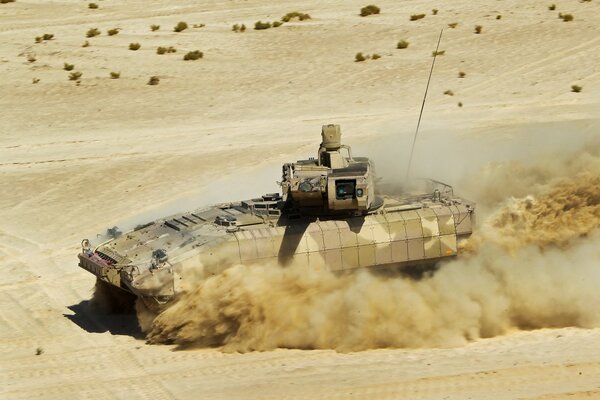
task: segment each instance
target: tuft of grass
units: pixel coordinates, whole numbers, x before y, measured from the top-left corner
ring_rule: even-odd
[[[284,23],[280,21],[275,21],[272,23],[272,27],[275,28],[276,28],[282,25]]]
[[[448,23],[448,27],[449,27],[453,29],[457,27],[458,25],[458,23],[456,22],[452,22],[454,23]]]
[[[443,95],[454,96],[454,92],[451,90],[447,90],[443,93],[445,94]]]
[[[405,49],[409,46],[409,42],[405,40],[400,40],[397,44],[397,49]]]
[[[39,36],[35,37],[35,43],[41,43],[43,40],[42,36]]]
[[[355,55],[355,62],[362,62],[366,60],[368,58],[364,56],[362,52],[360,52]]]
[[[91,28],[87,31],[86,36],[86,37],[91,38],[97,36],[98,36],[102,33],[101,32],[99,29],[95,28]]]
[[[437,9],[432,9],[432,15],[437,15],[439,10]]]
[[[496,18],[496,20],[498,20],[502,19],[502,15],[497,15]]]
[[[89,41],[86,40],[82,45],[82,47],[89,47],[90,45]]]
[[[121,28],[112,28],[114,29],[110,29],[107,31],[107,35],[110,36],[117,35],[119,33],[120,29]]]
[[[482,28],[484,28],[480,25],[476,25],[474,29],[474,33],[476,34],[480,34],[482,32]]]
[[[572,14],[559,14],[560,18],[562,18],[564,22],[569,22],[574,20],[574,18]]]
[[[554,11],[556,9],[556,5],[554,4],[550,4],[552,5],[548,6],[548,8],[550,11]]]
[[[462,102],[458,102],[457,106],[458,104],[458,107],[463,107],[463,103]]]
[[[183,60],[187,61],[190,60],[199,60],[197,59],[203,58],[203,52],[202,52],[198,50],[194,51],[191,51],[184,55]]]
[[[437,51],[433,51],[432,54],[433,57],[438,56],[444,55],[445,54],[445,50],[441,50]]]
[[[81,76],[82,76],[82,72],[76,71],[69,73],[69,80],[73,81],[77,81],[80,80]]]
[[[378,6],[370,4],[360,9],[360,16],[365,17],[370,15],[379,14],[380,14],[380,9]]]
[[[374,60],[378,60],[377,59],[381,58],[381,55],[380,55],[376,53],[375,53],[370,57]]]
[[[150,26],[151,31],[158,31],[160,29],[160,25],[158,25],[154,24]]]
[[[64,64],[63,69],[66,71],[72,71],[74,69],[74,65],[73,64],[65,63]]]
[[[42,39],[46,41],[48,40],[52,40],[54,38],[54,34],[50,34],[46,33],[44,35],[43,33]]]
[[[296,18],[300,21],[305,21],[303,20],[311,19],[311,17],[309,14],[296,11],[292,12],[290,12],[285,15],[281,18],[281,21],[286,22],[288,22],[295,18]]]
[[[240,31],[240,25],[238,24],[234,24],[232,27],[232,31],[237,33],[238,32]]]
[[[583,88],[581,87],[583,86],[576,85],[572,85],[571,88],[571,92],[577,93],[581,92]]]
[[[181,32],[187,29],[188,29],[188,25],[186,22],[182,21],[180,21],[174,28],[174,32]]]
[[[246,27],[245,24],[242,24],[240,27],[240,32],[244,32],[246,31]]]
[[[460,78],[464,78],[466,75],[466,73],[461,71],[458,73],[458,77]]]
[[[158,85],[160,81],[160,78],[157,76],[151,76],[147,84],[150,85]]]
[[[36,84],[40,82],[40,79],[38,78],[33,78],[32,80],[32,84]]]
[[[35,355],[37,356],[42,355],[44,351],[42,347],[37,347],[36,350]]]
[[[260,21],[255,22],[254,30],[263,30],[271,28],[271,23],[269,22],[263,22],[259,20]]]
[[[121,74],[120,72],[110,72],[110,78],[113,79],[119,79]]]
[[[140,49],[141,48],[141,44],[137,43],[130,43],[129,46],[129,50],[136,51]]]
[[[89,9],[97,9],[100,7],[95,3],[89,3],[88,6]]]
[[[177,50],[173,47],[169,46],[171,47],[158,47],[156,52],[158,53],[156,54],[162,55],[168,53],[175,53]]]
[[[33,54],[29,54],[27,57],[27,61],[30,63],[35,63],[33,62],[37,61],[37,59],[35,55]]]
[[[425,17],[425,14],[415,14],[410,16],[410,21],[414,21],[422,19]]]

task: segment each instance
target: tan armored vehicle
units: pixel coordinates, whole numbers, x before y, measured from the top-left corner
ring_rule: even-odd
[[[220,272],[231,265],[276,262],[283,266],[299,262],[307,268],[324,268],[334,271],[346,271],[360,268],[395,269],[434,264],[441,260],[457,256],[460,250],[459,241],[471,235],[475,220],[474,204],[454,196],[451,186],[432,181],[428,192],[396,195],[381,195],[375,191],[374,167],[369,159],[353,156],[349,147],[341,144],[341,134],[339,125],[325,125],[322,130],[322,141],[316,157],[283,165],[282,194],[270,194],[244,201],[221,204],[178,214],[140,226],[132,231],[121,234],[116,227],[108,230],[111,239],[92,249],[88,240],[84,240],[79,258],[79,266],[94,274],[101,281],[142,298],[148,306],[165,303],[176,294],[185,290],[190,283]]]

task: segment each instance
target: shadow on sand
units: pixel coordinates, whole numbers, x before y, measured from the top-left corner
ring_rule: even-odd
[[[144,336],[139,326],[135,312],[125,313],[107,313],[100,310],[89,300],[84,300],[78,304],[67,307],[75,314],[62,314],[72,322],[89,333],[100,333],[109,332],[114,335],[124,335],[133,337],[137,339],[144,339]]]

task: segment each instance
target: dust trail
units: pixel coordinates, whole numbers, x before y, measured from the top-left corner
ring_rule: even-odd
[[[154,320],[148,335],[150,343],[175,343],[185,346],[222,346],[225,351],[267,350],[280,347],[331,349],[350,351],[386,347],[429,347],[461,345],[471,340],[504,334],[512,330],[567,326],[600,327],[600,231],[600,158],[595,147],[588,147],[587,151],[549,164],[528,167],[502,163],[487,167],[481,174],[512,176],[518,196],[500,201],[496,193],[490,193],[489,204],[500,204],[469,242],[472,251],[467,256],[444,265],[433,275],[417,281],[406,278],[377,276],[365,271],[343,276],[314,271],[298,265],[286,269],[270,265],[254,266],[238,265],[215,277],[199,283],[196,288],[183,296]],[[522,187],[518,181],[520,176],[528,178],[529,188]],[[511,180],[505,179],[503,193],[510,192]],[[479,188],[484,199],[486,185]],[[513,168],[510,173],[502,168]]]

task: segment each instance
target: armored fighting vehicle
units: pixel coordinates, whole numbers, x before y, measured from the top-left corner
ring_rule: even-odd
[[[173,215],[141,226],[121,234],[116,227],[109,230],[110,239],[92,249],[89,240],[84,240],[79,258],[79,266],[95,275],[101,284],[108,284],[141,298],[150,307],[166,303],[176,294],[187,290],[190,283],[217,274],[232,265],[275,262],[283,267],[298,263],[306,268],[347,271],[359,268],[398,269],[433,264],[458,255],[460,250],[459,242],[471,235],[475,220],[475,207],[473,203],[455,196],[451,187],[436,181],[430,181],[428,191],[417,193],[405,191],[397,195],[381,194],[374,189],[376,181],[372,162],[367,158],[353,156],[350,147],[341,144],[340,125],[325,125],[322,129],[322,140],[315,158],[283,164],[281,193],[268,194],[252,199],[215,205]]]

